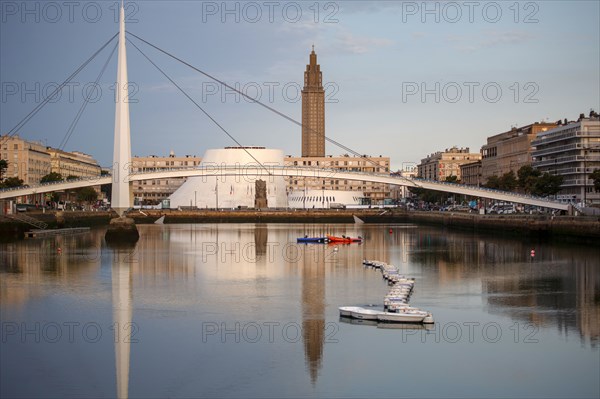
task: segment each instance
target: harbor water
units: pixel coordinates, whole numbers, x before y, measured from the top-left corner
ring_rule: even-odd
[[[451,231],[443,228],[412,225],[296,224],[178,224],[170,225],[139,225],[140,241],[132,246],[106,246],[103,227],[80,234],[0,243],[1,397],[20,397],[386,397],[600,397],[600,248],[589,245],[549,242],[533,238]],[[377,323],[339,318],[338,306],[358,306],[381,309],[389,287],[379,271],[362,265],[362,259],[375,259],[398,266],[400,273],[416,279],[410,305],[432,312],[435,322],[432,326]],[[363,236],[363,244],[297,244],[296,237],[329,235]]]

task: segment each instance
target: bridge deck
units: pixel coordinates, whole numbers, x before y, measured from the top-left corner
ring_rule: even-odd
[[[133,173],[123,178],[130,182],[134,181],[180,177],[205,176],[239,176],[260,177],[267,180],[276,177],[298,177],[324,179],[338,179],[360,181],[365,181],[410,187],[414,187],[476,197],[543,207],[567,211],[570,205],[542,198],[515,193],[450,183],[445,183],[419,179],[414,179],[386,174],[358,172],[290,166],[267,166],[267,169],[253,165],[208,165],[208,166],[185,169],[162,170],[139,173]],[[6,199],[26,195],[73,189],[81,187],[106,184],[112,183],[112,175],[93,178],[74,180],[64,182],[50,183],[0,190],[0,199]]]

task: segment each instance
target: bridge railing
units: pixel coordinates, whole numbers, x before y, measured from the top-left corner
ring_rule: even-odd
[[[521,198],[534,200],[543,201],[550,203],[554,203],[559,202],[545,197],[541,197],[537,196],[514,192],[507,191],[483,187],[470,186],[462,184],[449,182],[444,182],[426,179],[416,178],[411,178],[412,181],[418,182],[420,181],[430,183],[437,185],[446,185],[453,186],[459,188],[465,188],[476,191],[488,192],[492,193],[501,194],[517,197]]]
[[[20,186],[4,188],[0,188],[0,192],[7,192],[26,189],[35,189],[41,187],[46,187],[54,185],[58,185],[68,183],[87,182],[91,181],[95,181],[104,178],[112,176],[110,175],[103,175],[101,176],[85,177],[74,179],[56,181],[41,183],[37,183]]]
[[[363,176],[376,176],[388,179],[391,178],[412,183],[418,185],[419,182],[442,186],[449,186],[459,189],[465,189],[477,192],[483,192],[506,195],[515,198],[520,198],[545,202],[549,204],[558,202],[547,198],[512,192],[482,187],[470,186],[462,184],[401,176],[390,173],[370,172],[350,170],[352,168],[340,168],[332,169],[301,165],[285,165],[281,166],[271,165],[266,165],[266,169],[265,173],[269,171],[283,170],[282,177],[290,176],[294,176],[293,170],[302,170],[314,172],[315,178],[331,178],[338,173],[350,173]],[[177,172],[192,171],[202,169],[213,172],[217,175],[219,171],[241,171],[252,168],[263,168],[257,164],[247,164],[245,165],[210,165],[203,167],[196,166],[185,168],[178,167],[168,168],[157,168],[156,170],[132,171],[128,177],[148,175],[163,172]],[[111,175],[102,175],[104,176],[83,177],[83,178],[35,184],[26,186],[14,187],[0,189],[0,192],[7,192],[25,189],[30,189],[35,190],[36,188],[71,183],[95,181],[104,178],[111,177]],[[289,175],[285,174],[286,169],[291,172]],[[323,172],[329,174],[328,176],[323,176]]]

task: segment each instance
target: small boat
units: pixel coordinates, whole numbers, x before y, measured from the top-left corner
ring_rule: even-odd
[[[299,237],[298,239],[297,237],[297,242],[302,243],[323,243],[327,242],[327,238],[325,237]]]
[[[377,317],[379,321],[392,322],[417,323],[422,323],[425,318],[430,314],[422,311],[412,310],[408,310],[402,309],[397,312],[381,312]]]
[[[366,320],[378,320],[378,316],[382,313],[384,312],[381,311],[361,308],[359,307],[351,312],[352,317],[357,319]]]
[[[346,306],[344,307],[339,307],[340,316],[347,317],[352,317],[352,311],[359,309],[363,309],[359,307],[350,306]]]
[[[328,235],[327,238],[330,242],[350,243],[355,242],[362,242],[362,237],[355,238],[349,237],[342,237],[332,236]]]

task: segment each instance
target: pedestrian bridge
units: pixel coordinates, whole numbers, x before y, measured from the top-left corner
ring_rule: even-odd
[[[410,187],[414,187],[456,194],[535,206],[567,211],[569,204],[548,200],[543,198],[502,191],[457,184],[410,178],[380,173],[371,173],[293,166],[265,165],[264,167],[255,165],[208,165],[186,169],[165,169],[123,175],[123,181],[129,183],[135,181],[181,177],[203,176],[207,179],[213,177],[236,176],[241,179],[245,177],[254,178],[259,177],[267,181],[277,176],[296,178],[331,179],[359,181],[364,181]],[[106,184],[110,184],[117,181],[117,176],[105,176],[33,185],[26,187],[19,187],[0,190],[0,199],[8,199],[28,195],[59,191],[71,190],[82,187]]]

